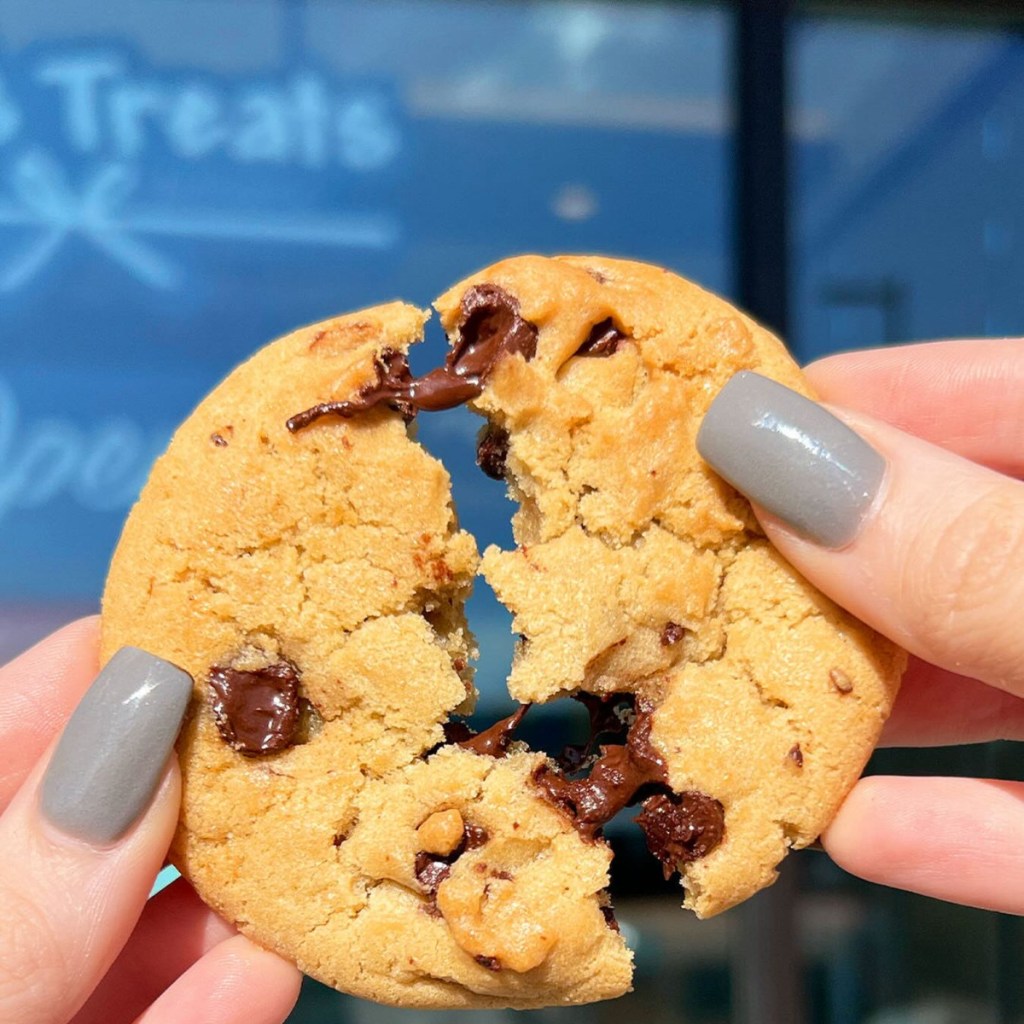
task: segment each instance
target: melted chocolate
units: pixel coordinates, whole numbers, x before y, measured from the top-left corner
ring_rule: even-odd
[[[696,792],[685,792],[681,794],[658,793],[644,800],[642,812],[635,819],[643,831],[651,853],[661,861],[665,878],[670,878],[679,864],[697,860],[711,852],[722,840],[724,833],[724,815],[721,803],[704,794]]]
[[[669,621],[665,626],[662,631],[660,638],[660,642],[662,646],[673,646],[679,642],[684,636],[686,631],[684,627],[674,622]]]
[[[643,809],[637,818],[652,853],[661,860],[666,871],[671,874],[677,864],[703,856],[717,846],[724,834],[724,812],[721,804],[706,794],[690,792],[679,795],[668,789],[665,762],[649,740],[654,708],[642,700],[623,744],[605,745],[587,778],[573,780],[544,764],[534,774],[534,779],[549,799],[571,817],[576,828],[587,838],[594,838],[603,826],[625,807],[642,799]]]
[[[384,403],[410,417],[419,411],[439,411],[455,407],[480,395],[498,363],[507,356],[520,353],[528,362],[535,355],[538,333],[537,326],[519,317],[519,300],[495,284],[481,284],[471,287],[462,297],[458,340],[449,352],[444,365],[420,377],[412,377],[404,355],[389,349],[383,351],[377,361],[377,379],[362,388],[353,400],[321,403],[289,418],[287,428],[294,433],[326,415],[350,417]]]
[[[611,318],[607,318],[594,326],[589,335],[577,351],[575,355],[589,357],[605,357],[613,355],[628,338],[620,329],[615,326]]]
[[[298,693],[299,675],[296,667],[287,662],[281,662],[253,672],[241,671],[229,667],[215,666],[210,669],[209,682],[212,691],[211,704],[218,728],[224,740],[234,749],[244,754],[253,756],[273,753],[287,748],[295,739],[300,719],[300,705]]]
[[[590,838],[618,812],[634,801],[638,791],[647,784],[667,782],[664,762],[649,740],[653,710],[642,702],[625,743],[601,746],[601,754],[587,778],[572,781],[543,764],[533,777],[552,801],[571,815],[578,830]]]
[[[506,463],[509,447],[509,432],[501,428],[489,425],[481,435],[477,446],[476,461],[481,470],[490,477],[497,480],[504,480],[506,475]]]
[[[474,734],[461,723],[450,723],[445,726],[446,738],[449,734],[449,725],[455,726],[450,732],[455,735],[459,734],[458,726],[462,726],[467,735],[450,740],[462,747],[473,751],[478,754],[487,755],[497,758],[505,756],[515,730],[521,722],[531,705],[524,704],[512,715],[500,720],[482,732]]]

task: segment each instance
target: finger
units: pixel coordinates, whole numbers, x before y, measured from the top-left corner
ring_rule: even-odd
[[[92,617],[73,622],[45,639],[5,666],[0,668],[0,749],[4,752],[0,764],[0,813],[5,808],[32,768],[53,740],[95,676],[97,671],[98,617]]]
[[[171,750],[193,689],[189,676],[168,663],[129,647],[113,658],[76,708],[55,747],[31,773],[0,821],[0,1020],[52,1024],[69,1020],[110,967],[134,927],[165,856],[176,823],[181,780]]]
[[[704,459],[755,503],[755,511],[774,545],[812,583],[839,604],[922,659],[940,667],[1024,696],[1024,632],[1015,625],[1024,603],[1024,485],[860,414],[842,413],[842,421],[825,408],[758,374],[740,373],[729,381],[712,403],[697,441]]]
[[[946,341],[869,350],[828,357],[808,366],[805,372],[823,401],[868,414],[976,462],[1013,476],[1024,477],[1024,340],[1020,339]]]
[[[103,979],[74,1019],[74,1024],[127,1024],[137,1017],[202,956],[221,942],[235,934],[235,929],[203,904],[193,889],[180,878],[149,900],[127,944]]]
[[[825,849],[842,868],[867,880],[961,904],[1016,914],[1024,914],[1024,858],[1019,854],[1024,843],[1024,783],[954,778],[901,778],[876,776],[859,781],[822,838]]]
[[[260,948],[242,936],[238,935],[223,942],[209,952],[183,975],[138,1018],[137,1024],[180,1024],[184,1021],[201,1021],[205,1024],[281,1024],[290,1012],[298,998],[301,976],[295,967],[274,954]]]
[[[890,718],[883,729],[881,745],[891,747],[920,747],[977,743],[999,740],[1024,740],[1024,699],[977,681],[931,665],[916,658],[911,658]]]

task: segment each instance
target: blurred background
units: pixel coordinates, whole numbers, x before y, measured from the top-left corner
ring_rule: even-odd
[[[739,302],[785,335],[801,361],[832,351],[924,338],[1024,334],[1024,8],[1017,2],[681,2],[230,0],[0,0],[0,659],[12,655],[66,619],[96,609],[108,559],[127,509],[174,426],[231,367],[268,339],[303,322],[399,296],[424,305],[449,283],[495,258],[518,252],[600,252],[660,262]],[[1021,921],[870,887],[844,876],[823,854],[805,852],[788,860],[781,883],[744,906],[702,925],[683,913],[627,821],[614,824],[616,911],[637,953],[636,993],[610,1005],[520,1014],[533,1020],[793,1024],[1018,1024],[1024,1020],[1024,931]],[[482,542],[510,545],[509,503],[472,462],[476,419],[456,413],[422,421],[421,436],[449,465],[462,521]],[[470,610],[480,646],[481,719],[508,713],[503,678],[512,653],[509,619],[482,583]],[[882,751],[871,771],[1020,776],[1019,754],[1001,744],[946,751]],[[383,1009],[307,983],[293,1022],[441,1021],[445,1015]],[[527,735],[542,744],[580,725],[564,708],[531,719]],[[435,332],[413,364],[437,362],[444,340]],[[461,1015],[468,1022],[513,1019],[495,1012]]]

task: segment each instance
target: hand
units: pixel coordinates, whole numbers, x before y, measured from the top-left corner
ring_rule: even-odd
[[[835,414],[756,374],[737,374],[714,400],[697,443],[705,460],[751,499],[770,540],[797,569],[833,600],[911,652],[910,666],[882,741],[890,745],[917,746],[1024,739],[1024,482],[1024,431],[1024,340],[939,342],[830,357],[806,368],[811,384]],[[867,879],[960,903],[1018,914],[1024,911],[1024,783],[960,778],[875,778],[859,781],[822,839],[826,849],[842,867]]]
[[[0,1019],[25,1023],[164,1024],[199,1021],[205,1024],[280,1024],[297,998],[300,975],[292,965],[250,943],[206,908],[182,879],[147,902],[147,896],[163,862],[177,822],[180,780],[172,748],[192,688],[184,672],[141,652],[120,652],[89,688],[97,668],[97,620],[87,619],[68,626],[0,670],[0,999]],[[75,713],[58,744],[53,741],[74,709]]]

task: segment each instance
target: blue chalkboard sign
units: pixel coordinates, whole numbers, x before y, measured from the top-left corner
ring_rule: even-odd
[[[111,3],[94,10],[59,0],[43,5],[10,5],[0,31],[0,656],[70,613],[96,606],[110,553],[127,510],[175,425],[232,366],[271,338],[304,322],[400,296],[425,305],[450,282],[500,256],[523,251],[607,251],[668,263],[720,290],[728,286],[723,24],[716,12],[663,7],[591,9],[561,6],[254,2],[245,4]],[[456,414],[423,423],[422,436],[450,464],[462,518],[483,542],[509,542],[509,505],[472,464],[473,417]],[[501,680],[510,642],[508,617],[483,595],[473,624],[495,656],[494,680]],[[435,335],[417,361],[437,360],[442,339]]]

